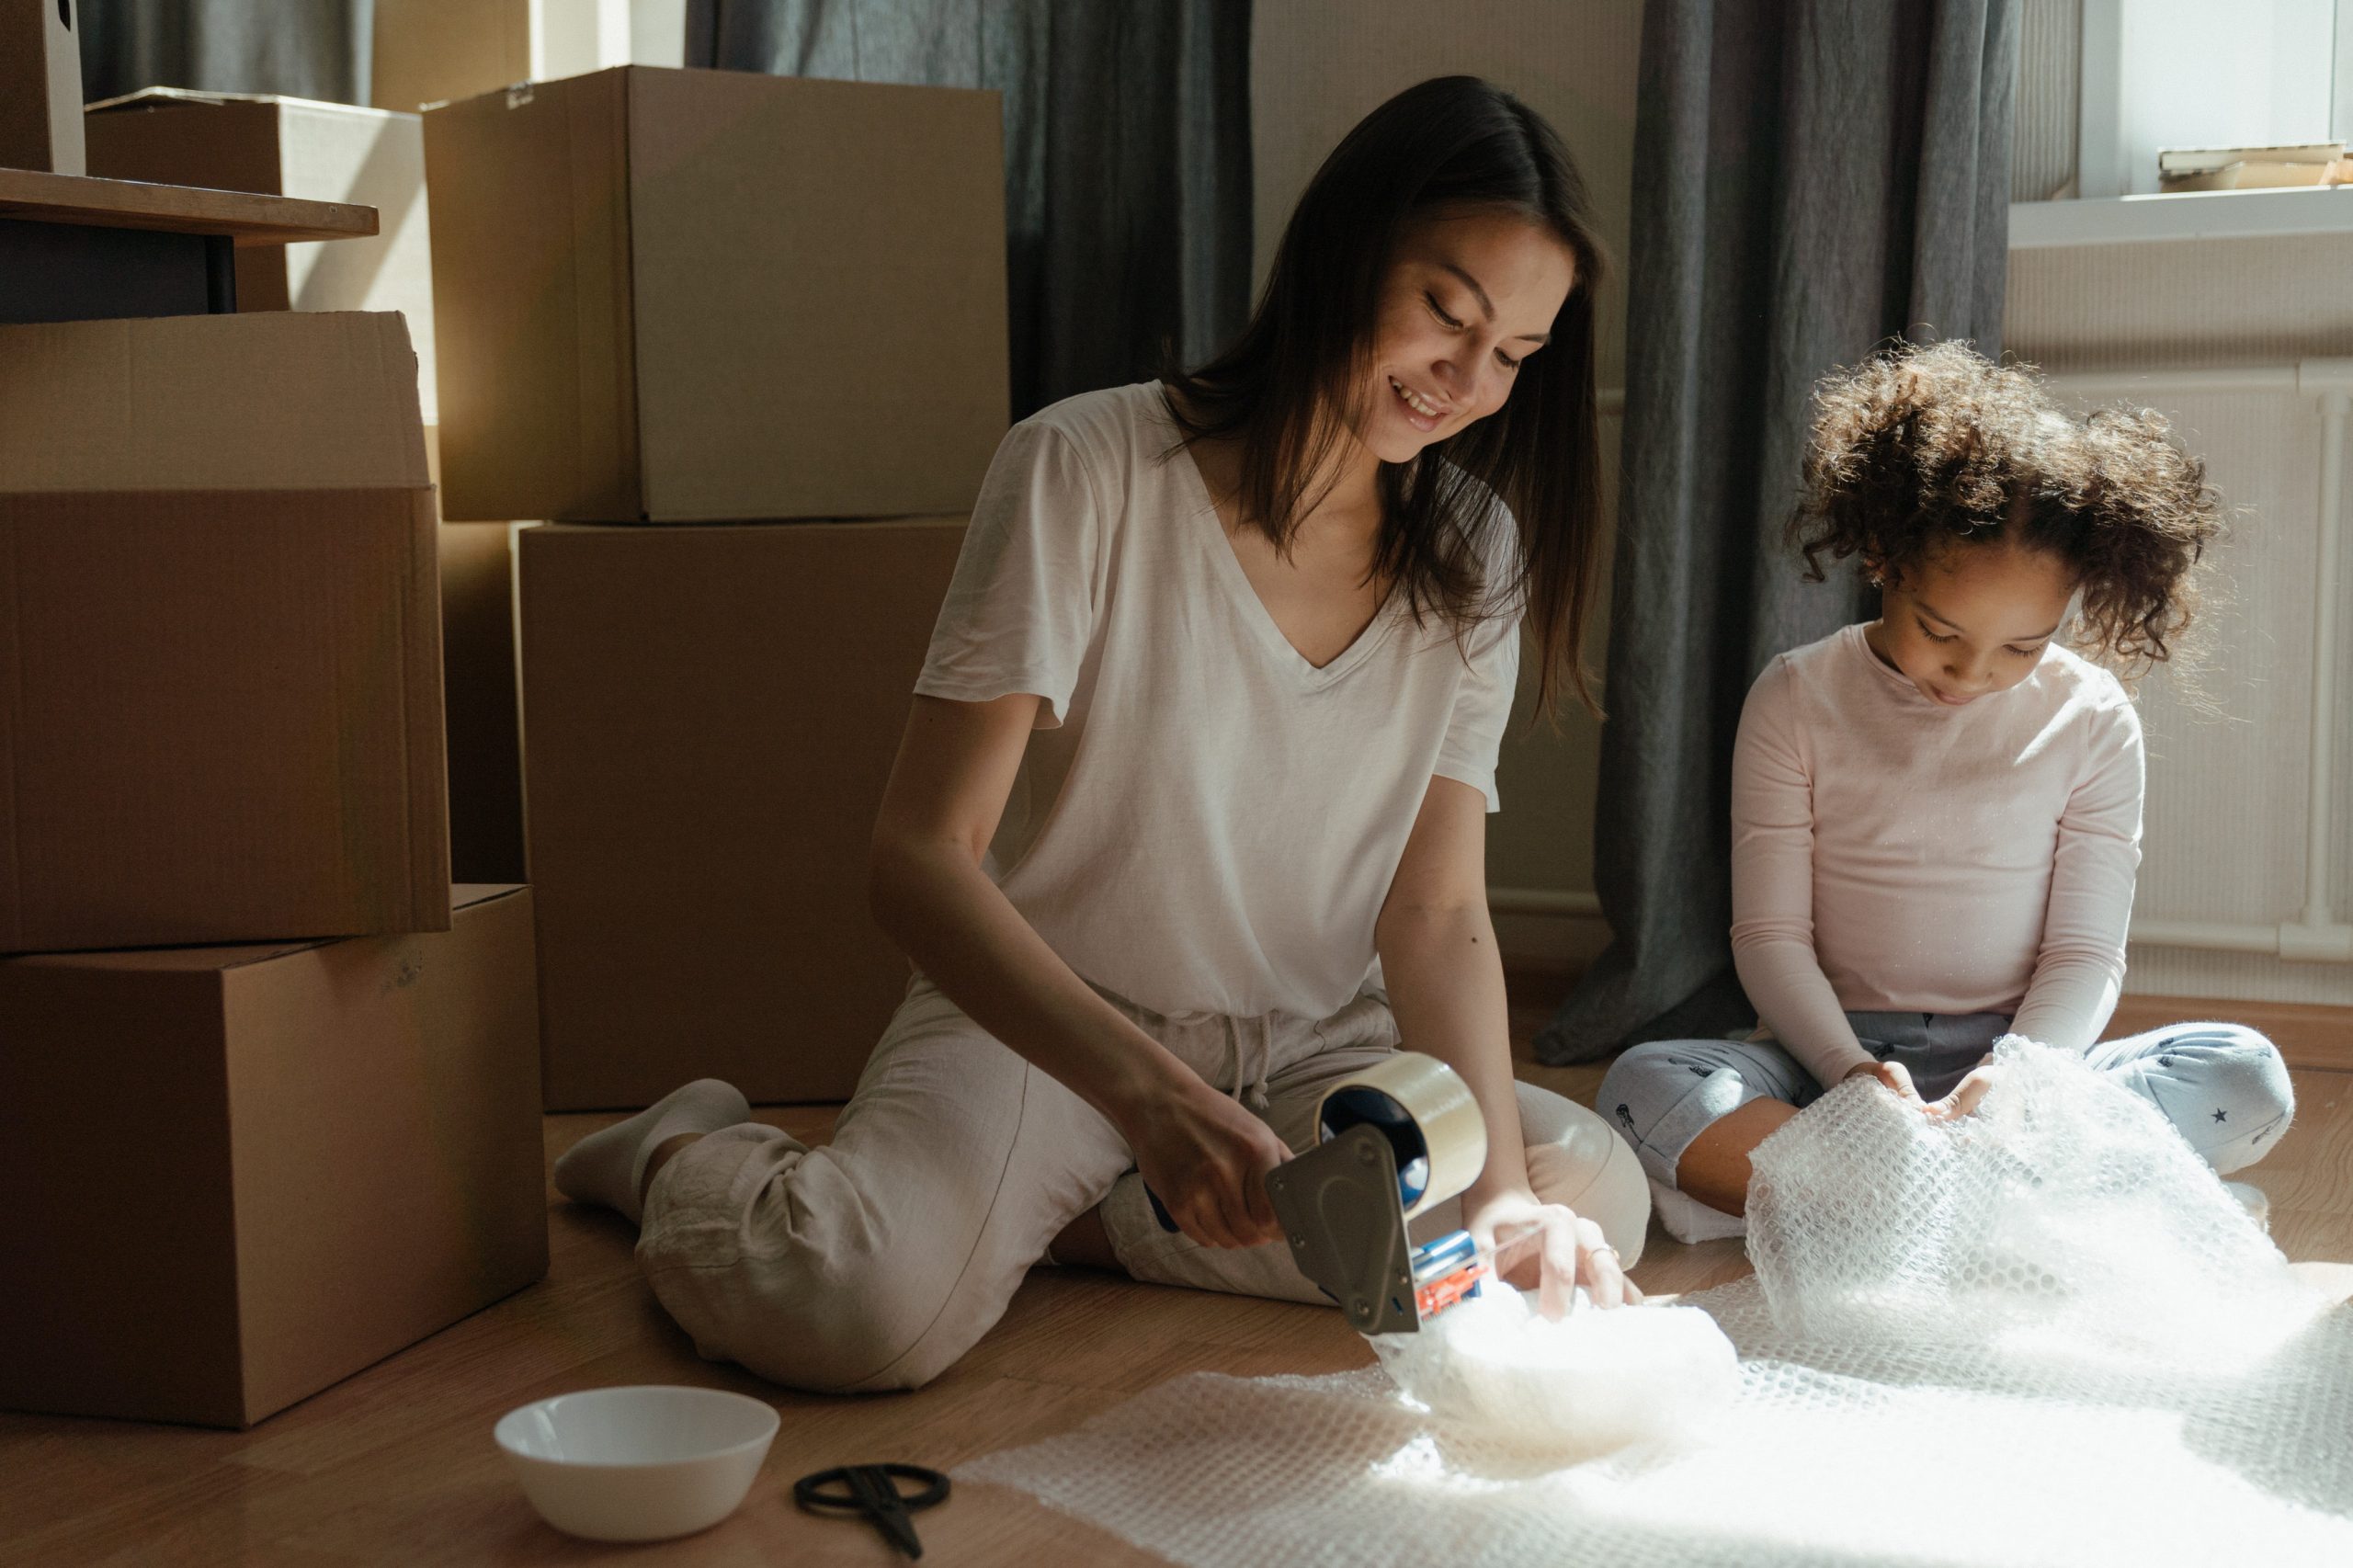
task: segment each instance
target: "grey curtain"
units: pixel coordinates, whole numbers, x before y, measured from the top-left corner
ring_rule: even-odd
[[[268,93],[363,105],[369,99],[374,0],[78,0],[85,101],[97,101],[156,85],[223,92]]]
[[[1851,573],[1809,586],[1780,539],[1798,483],[1813,382],[1893,336],[1968,339],[1997,354],[2005,282],[2009,160],[2019,0],[1650,0],[1645,12],[1636,133],[1622,475],[1596,834],[1597,888],[1615,937],[1536,1042],[1548,1062],[1588,1061],[1638,1040],[1717,1034],[1753,1022],[1729,953],[1729,773],[1737,720],[1749,685],[1772,656],[1874,612]]]
[[[1174,362],[1198,363],[1223,346],[1247,318],[1252,259],[1247,0],[688,0],[686,63],[838,79],[993,88],[1004,94],[1012,411],[1017,419],[1068,394],[1153,377]]]

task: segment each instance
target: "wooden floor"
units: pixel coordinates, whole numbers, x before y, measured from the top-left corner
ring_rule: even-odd
[[[629,1229],[609,1216],[575,1210],[551,1196],[553,1263],[546,1281],[240,1435],[113,1422],[0,1415],[0,1562],[51,1564],[543,1563],[625,1558],[631,1565],[881,1564],[893,1560],[868,1527],[798,1514],[787,1495],[794,1477],[843,1462],[892,1460],[948,1469],[975,1455],[1071,1426],[1165,1378],[1206,1368],[1244,1375],[1327,1372],[1367,1363],[1367,1346],[1330,1311],[1174,1290],[1068,1271],[1037,1270],[1001,1324],[966,1361],[920,1393],[841,1400],[793,1394],[697,1358],[633,1272]],[[705,1383],[763,1396],[780,1410],[783,1428],[745,1507],[705,1535],[650,1548],[603,1548],[571,1540],[540,1522],[509,1478],[489,1436],[494,1418],[516,1404],[582,1387],[650,1381]],[[2251,1178],[2272,1197],[2274,1233],[2290,1257],[2353,1263],[2353,1072],[2299,1067],[2295,1128]],[[1141,1563],[1157,1561],[1006,1491],[973,1486],[916,1519],[930,1561],[961,1564]],[[1654,1293],[1699,1289],[1746,1272],[1739,1242],[1680,1247],[1655,1231],[1634,1278]],[[1523,1059],[1522,1075],[1589,1102],[1599,1068],[1546,1069]],[[809,1139],[827,1133],[831,1108],[781,1108],[761,1117]],[[612,1117],[563,1116],[545,1123],[549,1159]],[[1541,1013],[1515,1014],[1522,1051]],[[2323,1059],[2353,1060],[2353,1028]]]

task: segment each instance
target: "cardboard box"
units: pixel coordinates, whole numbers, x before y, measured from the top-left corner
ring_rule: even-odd
[[[909,967],[868,915],[867,864],[873,819],[904,726],[914,684],[961,542],[963,517],[856,524],[745,525],[660,530],[571,526],[529,528],[520,534],[529,856],[540,915],[543,1071],[549,1109],[641,1106],[697,1075],[723,1076],[757,1102],[845,1098],[905,987]]]
[[[407,336],[398,315],[296,312],[0,326],[0,952],[307,937],[447,928],[449,884],[436,540]]]
[[[444,516],[449,519],[705,520],[902,516],[969,510],[1007,419],[1005,239],[998,97],[975,91],[631,67],[501,92],[433,109],[425,118],[439,360]]]
[[[0,961],[0,1248],[9,1277],[0,1294],[0,1404],[15,1409],[245,1426],[542,1278],[548,1256],[538,1086],[530,897],[519,887],[461,887],[446,933],[290,945],[48,956]]]
[[[429,425],[436,416],[431,276],[421,123],[417,116],[283,97],[208,93],[157,87],[89,106],[86,128],[89,172],[97,176],[363,204],[378,209],[380,231],[375,237],[275,245],[243,245],[235,251],[238,310],[397,311],[405,315],[419,366],[421,415]]]
[[[629,63],[676,66],[683,63],[688,0],[375,0],[372,25],[373,62],[371,99],[378,107],[411,110],[526,82],[559,78]]]
[[[545,0],[375,0],[372,17],[371,102],[380,108],[408,111],[456,98],[467,97],[533,78],[534,23],[542,20]]]
[[[85,174],[79,42],[73,8],[55,0],[0,0],[0,166],[73,175]]]

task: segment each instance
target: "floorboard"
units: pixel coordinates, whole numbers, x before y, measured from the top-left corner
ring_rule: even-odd
[[[552,1267],[548,1279],[241,1435],[128,1423],[0,1415],[0,1564],[519,1564],[604,1561],[616,1551],[566,1540],[539,1521],[508,1477],[489,1437],[495,1417],[520,1403],[581,1387],[635,1381],[688,1382],[738,1390],[771,1400],[784,1418],[778,1442],[744,1509],[703,1536],[625,1551],[632,1568],[790,1563],[867,1568],[888,1558],[864,1526],[801,1516],[787,1495],[795,1476],[849,1460],[900,1460],[947,1468],[990,1449],[1064,1429],[1168,1377],[1200,1369],[1245,1375],[1327,1372],[1367,1363],[1369,1350],[1330,1311],[1155,1288],[1075,1271],[1040,1269],[976,1352],[930,1388],[910,1394],[831,1400],[776,1390],[728,1367],[703,1362],[655,1306],[634,1271],[629,1228],[608,1215],[579,1210],[551,1195]],[[2291,1257],[2353,1265],[2353,1073],[2299,1069],[2297,1124],[2252,1178],[2272,1198],[2274,1233]],[[972,1487],[917,1520],[929,1561],[1023,1568],[1049,1562],[1142,1563],[1155,1561],[1007,1491]],[[1682,1247],[1655,1232],[1634,1278],[1654,1295],[1701,1290],[1747,1271],[1738,1241]],[[1526,1050],[1542,1010],[1515,1012],[1523,1075],[1589,1102],[1600,1069],[1540,1067]],[[761,1119],[813,1140],[830,1132],[832,1108],[786,1107],[761,1110]],[[612,1117],[557,1116],[544,1124],[548,1159]],[[2353,1028],[2321,1048],[2353,1061]]]

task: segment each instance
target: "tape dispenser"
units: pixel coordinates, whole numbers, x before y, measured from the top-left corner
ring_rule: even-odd
[[[1483,1168],[1487,1153],[1483,1119],[1468,1087],[1449,1066],[1426,1054],[1402,1051],[1330,1087],[1317,1106],[1318,1146],[1267,1173],[1266,1187],[1301,1271],[1337,1303],[1354,1326],[1366,1335],[1418,1331],[1421,1323],[1478,1290],[1488,1272],[1468,1231],[1457,1230],[1417,1246],[1409,1239],[1407,1221],[1464,1191]],[[1156,1193],[1145,1190],[1161,1228],[1173,1233],[1179,1228]]]
[[[1334,1085],[1318,1105],[1318,1146],[1268,1173],[1267,1188],[1301,1271],[1336,1301],[1353,1326],[1365,1335],[1418,1331],[1421,1324],[1465,1297],[1476,1295],[1487,1271],[1468,1232],[1459,1229],[1417,1246],[1408,1238],[1408,1221],[1464,1191],[1483,1169],[1487,1152],[1483,1119],[1467,1085],[1445,1063],[1422,1053],[1398,1051],[1377,1065]]]

